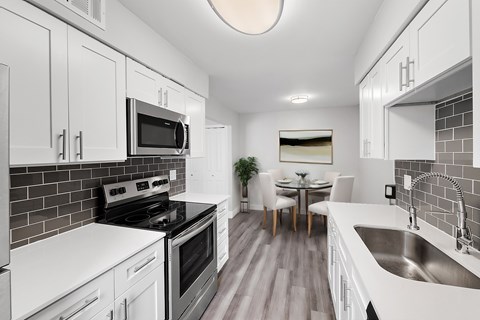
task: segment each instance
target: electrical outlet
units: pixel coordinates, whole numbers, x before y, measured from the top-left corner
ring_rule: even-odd
[[[170,170],[170,181],[175,181],[176,179],[176,170]]]
[[[412,179],[410,175],[404,175],[404,188],[405,190],[409,190],[411,189]]]

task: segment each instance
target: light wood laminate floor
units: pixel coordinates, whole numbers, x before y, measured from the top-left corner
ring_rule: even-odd
[[[292,232],[290,215],[286,211],[283,215],[283,225],[277,225],[277,236],[273,239],[271,211],[268,215],[266,230],[261,227],[263,211],[252,211],[248,213],[240,213],[233,219],[229,221],[230,258],[219,275],[219,287],[216,295],[203,315],[202,320],[232,319],[239,320],[265,319],[270,320],[292,319],[299,320],[334,320],[334,314],[327,277],[327,238],[326,229],[320,217],[315,217],[311,239],[307,236],[306,220],[303,214],[297,222],[297,232]]]

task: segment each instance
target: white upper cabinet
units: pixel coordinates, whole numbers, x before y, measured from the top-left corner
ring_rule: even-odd
[[[473,65],[473,166],[478,168],[480,165],[480,94],[480,2],[474,0],[472,3],[472,43]]]
[[[470,58],[471,54],[470,41],[470,0],[430,0],[415,18],[409,26],[410,38],[410,54],[414,69],[414,74],[415,86],[419,86],[436,77],[446,71]]]
[[[186,104],[186,108],[185,112],[190,118],[190,125],[189,129],[190,139],[190,157],[193,158],[204,157],[205,153],[205,99],[188,90],[185,90],[186,94],[185,99]]]
[[[56,163],[68,161],[68,143],[64,144],[64,130],[68,135],[68,114],[67,33],[67,25],[22,1],[15,2],[11,1],[8,5],[4,4],[0,7],[0,63],[9,66],[10,72],[10,161],[12,165],[34,163]]]
[[[410,81],[410,76],[408,72],[409,56],[409,32],[404,32],[394,43],[388,50],[380,61],[382,66],[384,75],[383,90],[382,94],[384,103],[385,104],[396,99],[413,88]]]
[[[163,98],[164,96],[163,91],[164,77],[152,70],[128,58],[126,59],[127,89],[127,97],[137,99],[154,105],[163,106]]]
[[[186,112],[185,88],[170,80],[164,77],[160,74],[148,68],[137,62],[127,58],[127,95],[129,98],[133,98],[174,111],[178,113],[185,114]]]
[[[118,160],[126,159],[126,108],[125,85],[125,56],[73,28],[68,27],[69,93],[71,161],[95,161]]]
[[[185,114],[186,112],[186,89],[174,82],[168,79],[165,79],[164,90],[164,102],[163,107],[170,110],[178,113]]]
[[[383,77],[381,65],[377,64],[361,83],[360,86],[360,158],[371,158],[384,159],[384,108],[382,102],[382,91]]]

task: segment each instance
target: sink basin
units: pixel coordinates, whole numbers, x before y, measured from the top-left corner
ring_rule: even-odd
[[[355,229],[379,265],[388,272],[407,279],[475,289],[480,289],[480,279],[420,236],[408,231],[376,228],[357,226]]]

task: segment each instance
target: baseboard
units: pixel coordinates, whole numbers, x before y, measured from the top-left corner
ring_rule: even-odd
[[[233,219],[240,211],[240,209],[241,208],[237,207],[235,208],[231,211],[229,213],[229,219]]]

